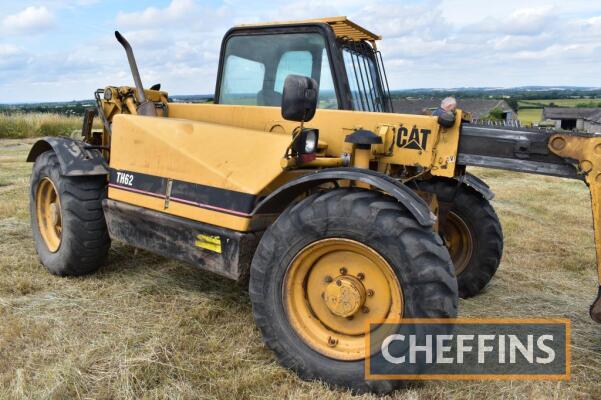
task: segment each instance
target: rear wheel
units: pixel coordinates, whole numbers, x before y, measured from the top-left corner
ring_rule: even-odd
[[[32,172],[30,192],[30,207],[31,223],[35,246],[41,262],[54,275],[82,275],[96,271],[104,262],[110,246],[110,242],[101,203],[104,197],[106,184],[104,176],[69,177],[61,175],[59,162],[55,153],[48,150],[36,159]]]
[[[405,317],[455,317],[457,304],[457,288],[449,255],[441,240],[431,229],[420,226],[398,202],[377,192],[358,189],[337,189],[328,192],[312,195],[285,211],[263,236],[252,262],[250,281],[250,294],[255,319],[266,343],[275,353],[281,364],[296,371],[302,379],[317,379],[358,392],[386,393],[399,386],[400,380],[366,381],[364,377],[365,329],[367,321],[390,321]]]
[[[468,298],[476,295],[489,283],[498,268],[501,259],[503,247],[503,236],[500,222],[491,204],[479,193],[464,184],[459,185],[457,181],[433,179],[419,183],[419,189],[427,192],[436,193],[441,212],[446,212],[439,228],[440,234],[452,258],[458,282],[460,298]]]

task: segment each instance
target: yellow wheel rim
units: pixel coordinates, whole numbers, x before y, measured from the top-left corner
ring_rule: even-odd
[[[61,243],[62,233],[62,217],[60,201],[55,185],[48,177],[44,177],[39,183],[36,194],[36,214],[39,231],[49,251],[55,253],[59,248]]]
[[[473,238],[469,228],[465,222],[456,214],[450,211],[447,216],[445,225],[443,229],[443,235],[445,239],[445,243],[448,249],[455,268],[455,275],[458,276],[465,270],[472,256],[473,248]]]
[[[337,238],[319,240],[307,246],[298,253],[291,263],[284,279],[283,289],[283,299],[287,316],[293,328],[305,343],[318,352],[332,358],[340,360],[358,360],[365,357],[365,334],[368,323],[379,323],[395,321],[403,317],[403,295],[399,281],[387,261],[370,247],[353,240]]]

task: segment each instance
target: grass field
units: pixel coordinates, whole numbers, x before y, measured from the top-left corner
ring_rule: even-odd
[[[82,117],[70,116],[55,114],[44,113],[4,114],[0,113],[0,138],[25,138],[43,136],[50,136],[69,135],[74,131],[81,130],[83,121]]]
[[[38,263],[31,240],[28,211],[28,182],[31,166],[23,161],[32,142],[27,140],[0,140],[0,340],[0,399],[40,398],[135,399],[139,398],[206,399],[352,399],[349,393],[329,390],[323,384],[302,382],[292,373],[280,367],[263,344],[253,322],[247,291],[225,280],[185,265],[116,243],[112,246],[108,264],[98,274],[81,278],[60,278],[49,275]],[[572,379],[568,382],[540,381],[433,381],[415,385],[390,397],[396,399],[526,399],[601,398],[601,328],[588,318],[588,307],[596,292],[593,242],[588,191],[580,182],[486,170],[472,170],[490,184],[497,195],[494,202],[505,232],[505,252],[499,272],[487,289],[479,297],[460,301],[460,315],[465,316],[496,317],[568,317],[572,322]]]
[[[593,98],[591,99],[547,99],[527,100],[519,101],[518,104],[520,106],[530,106],[538,104],[547,105],[553,103],[560,107],[575,107],[579,104],[591,103],[597,103],[601,102],[601,98]]]
[[[539,108],[537,109],[520,109],[518,112],[518,118],[522,124],[529,124],[541,122],[543,109]]]
[[[518,119],[524,124],[529,124],[541,122],[543,109],[542,106],[546,106],[552,103],[559,107],[575,107],[579,104],[589,104],[593,107],[596,107],[598,103],[601,103],[601,99],[597,98],[592,99],[566,99],[524,100],[518,102]],[[521,108],[524,107],[532,107],[541,106],[541,108]]]

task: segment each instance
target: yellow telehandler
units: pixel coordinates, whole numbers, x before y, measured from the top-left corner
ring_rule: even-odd
[[[458,297],[476,296],[495,274],[504,248],[501,226],[490,201],[494,195],[483,181],[465,171],[469,165],[584,180],[591,190],[597,261],[601,260],[600,210],[601,136],[574,132],[557,132],[473,125],[461,110],[430,115],[407,115],[394,112],[382,59],[375,43],[381,38],[343,17],[237,26],[226,32],[221,48],[214,104],[173,103],[159,85],[144,89],[130,44],[116,31],[116,37],[126,50],[135,87],[106,87],[95,92],[97,107],[85,114],[82,140],[48,137],[36,142],[27,158],[33,165],[30,195],[33,236],[40,261],[51,273],[62,276],[92,273],[104,264],[112,240],[118,240],[247,284],[255,319],[266,343],[283,365],[296,371],[303,379],[318,379],[359,392],[387,393],[399,385],[399,381],[364,379],[366,321],[385,321],[413,317],[456,317]],[[589,312],[594,320],[601,323],[601,302],[598,296]],[[93,118],[102,120],[103,131],[92,130]]]

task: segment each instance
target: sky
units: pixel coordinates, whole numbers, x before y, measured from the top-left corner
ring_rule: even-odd
[[[564,1],[520,0],[487,1],[479,0],[405,0],[401,1],[347,0],[272,0],[257,2],[238,0],[156,0],[150,1],[76,0],[13,1],[0,0],[0,103],[62,101],[92,98],[95,89],[109,85],[133,85],[123,50],[115,40],[113,32],[117,29],[126,36],[134,48],[142,77],[146,87],[159,82],[171,95],[210,94],[214,92],[221,39],[229,27],[235,24],[312,18],[342,15],[384,37],[380,45],[392,89],[419,88],[546,86],[601,86],[601,1],[579,0]]]

